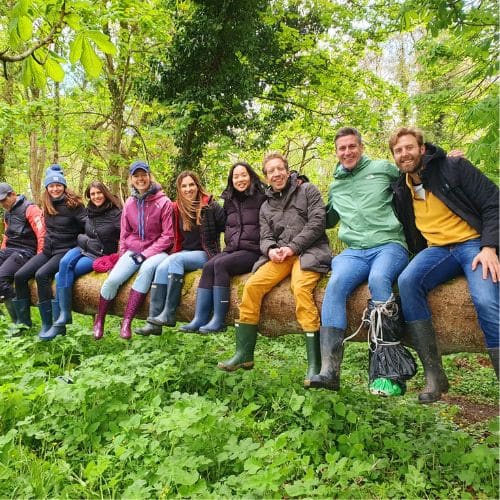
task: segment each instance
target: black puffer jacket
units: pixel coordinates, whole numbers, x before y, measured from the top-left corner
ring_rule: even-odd
[[[245,250],[254,252],[260,255],[260,234],[259,213],[260,207],[266,199],[266,195],[262,192],[258,191],[251,195],[244,193],[239,193],[235,191],[231,197],[227,190],[220,195],[224,201],[223,207],[227,217],[225,231],[225,246],[224,251],[229,253],[240,250]]]
[[[58,200],[54,200],[53,204],[58,213],[54,215],[45,214],[46,235],[45,236],[43,253],[48,256],[57,255],[77,246],[77,238],[79,234],[84,232],[87,218],[87,213],[85,208],[82,204],[74,208],[69,208],[66,204],[66,196]]]
[[[423,169],[421,173],[423,188],[430,191],[438,198],[454,213],[463,219],[481,235],[481,247],[489,246],[498,248],[499,234],[499,188],[466,159],[447,157],[445,152],[441,148],[426,142],[426,151],[423,157]],[[406,183],[406,176],[402,175],[393,185],[395,213],[403,225],[405,235],[410,251],[416,253],[427,246],[425,239],[415,225],[415,217],[413,207],[412,195]]]
[[[85,233],[78,235],[78,243],[83,255],[93,258],[111,254],[117,252],[120,234],[121,209],[120,209],[108,202],[102,207],[96,207],[90,203],[87,208],[88,216],[85,226]]]

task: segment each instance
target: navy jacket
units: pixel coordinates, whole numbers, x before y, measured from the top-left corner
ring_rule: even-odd
[[[266,199],[266,195],[262,192],[257,191],[251,195],[244,193],[239,193],[235,191],[232,198],[226,190],[221,194],[224,201],[224,208],[227,217],[225,231],[225,245],[224,252],[232,252],[240,250],[245,250],[260,254],[260,235],[259,212],[261,205]]]
[[[481,235],[481,247],[488,246],[498,248],[499,234],[499,191],[497,186],[467,160],[463,158],[449,158],[441,148],[426,142],[426,151],[423,158],[423,168],[421,175],[423,187],[434,194],[438,198],[454,213],[463,219]],[[415,253],[426,247],[427,243],[415,224],[412,195],[406,183],[404,174],[393,184],[394,202],[395,212],[403,225],[407,242],[411,252]]]

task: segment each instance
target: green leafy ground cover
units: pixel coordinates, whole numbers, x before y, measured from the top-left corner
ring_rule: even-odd
[[[496,380],[483,355],[446,356],[445,363],[454,387],[450,397],[463,398],[473,410],[477,404],[494,412],[480,421],[457,420],[458,408],[451,399],[428,408],[414,402],[422,381],[421,371],[404,397],[384,400],[366,393],[366,346],[349,344],[342,373],[343,389],[338,393],[302,390],[302,379],[305,368],[303,338],[294,334],[274,340],[259,338],[254,371],[228,374],[215,369],[216,361],[232,353],[234,332],[208,337],[184,334],[166,328],[162,337],[142,338],[135,336],[130,344],[118,339],[118,318],[108,318],[106,336],[99,344],[90,339],[91,317],[76,315],[67,336],[46,344],[37,341],[34,333],[16,339],[7,337],[8,323],[0,316],[0,498],[109,498],[226,497],[307,498],[321,497],[356,498],[498,498],[498,417],[494,416],[498,398]],[[75,383],[67,384],[56,377],[69,375]]]

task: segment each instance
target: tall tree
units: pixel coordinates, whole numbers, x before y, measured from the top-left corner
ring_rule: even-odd
[[[419,70],[416,77],[421,86],[413,97],[419,124],[431,131],[436,138],[452,146],[469,145],[467,153],[471,160],[496,178],[498,170],[498,140],[499,120],[498,97],[498,38],[497,33],[499,17],[498,4],[493,0],[474,1],[430,0],[408,0],[402,3],[400,18],[402,28],[406,30],[420,29],[419,41],[416,45],[416,62]]]

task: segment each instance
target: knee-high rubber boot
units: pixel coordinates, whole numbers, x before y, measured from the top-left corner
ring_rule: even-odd
[[[52,307],[53,323],[51,327],[48,331],[43,334],[39,335],[40,339],[46,341],[52,340],[54,338],[58,335],[66,335],[66,328],[65,324],[59,325],[56,324],[56,320],[60,317],[60,312],[59,301],[55,298],[52,302]]]
[[[132,289],[131,290],[125,310],[120,330],[120,336],[122,339],[129,340],[132,334],[131,329],[131,325],[132,321],[146,297],[146,293],[137,292],[136,290]]]
[[[321,369],[320,335],[319,332],[305,332],[305,337],[307,360],[308,365],[307,370],[304,381],[304,387],[309,388],[310,384],[310,380],[312,376],[318,374]]]
[[[199,328],[199,333],[214,333],[226,331],[225,318],[229,307],[230,287],[225,287],[213,286],[213,307],[214,313],[211,321]]]
[[[180,327],[180,330],[187,332],[198,332],[201,326],[205,325],[209,320],[213,305],[213,289],[197,288],[195,314],[193,320],[189,323]]]
[[[150,300],[150,305],[148,318],[157,316],[161,312],[165,304],[168,285],[154,283],[151,285]],[[162,327],[147,321],[144,326],[133,330],[137,334],[145,336],[154,335],[161,335],[162,331]]]
[[[17,316],[15,308],[13,302],[12,304],[12,299],[4,299],[4,304],[12,322],[15,323],[17,322]]]
[[[184,275],[178,274],[170,274],[168,277],[168,284],[166,302],[164,308],[158,316],[148,318],[148,321],[156,325],[172,327],[176,325],[176,310],[180,302],[182,287],[184,279]]]
[[[31,317],[30,312],[30,298],[26,299],[12,299],[12,303],[14,307],[16,314],[17,319],[16,322],[17,325],[23,325],[27,327],[31,327],[32,325]]]
[[[496,348],[488,348],[488,353],[490,357],[491,362],[496,374],[497,379],[499,379],[499,347],[494,347]]]
[[[231,372],[241,368],[248,370],[252,369],[254,366],[254,353],[257,337],[257,325],[238,323],[236,325],[236,353],[231,359],[224,361],[218,363],[218,368],[225,371]]]
[[[52,301],[50,300],[39,302],[38,306],[40,314],[42,324],[41,329],[38,334],[39,340],[51,340],[45,338],[45,336],[52,326]]]
[[[93,336],[95,340],[99,340],[103,337],[104,331],[105,318],[111,304],[112,300],[106,299],[100,295],[98,310],[94,321],[93,330]]]
[[[56,295],[59,306],[59,310],[60,312],[58,316],[54,316],[54,325],[61,326],[72,323],[72,287],[65,288],[56,288]]]
[[[449,388],[449,383],[441,363],[441,357],[438,351],[435,332],[430,318],[426,320],[419,320],[406,323],[406,327],[412,343],[423,365],[426,385],[418,397],[419,403],[431,403],[437,401],[441,398],[441,394],[447,392]]]
[[[314,388],[323,388],[335,391],[340,390],[340,368],[343,356],[343,342],[345,330],[333,327],[320,327],[321,371],[316,375],[311,376],[310,380],[309,387]]]

